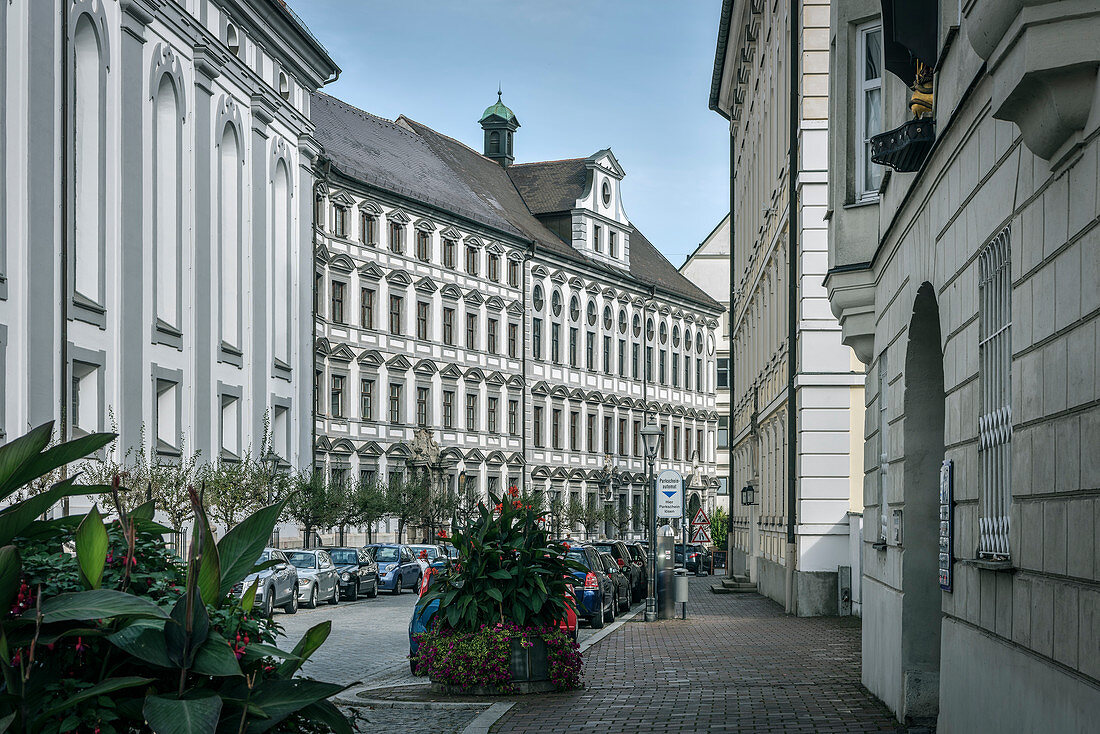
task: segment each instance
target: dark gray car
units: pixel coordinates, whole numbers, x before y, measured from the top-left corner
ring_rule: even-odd
[[[335,565],[338,572],[342,598],[352,601],[362,594],[374,599],[378,593],[378,569],[376,564],[368,551],[362,548],[343,547],[325,548]]]

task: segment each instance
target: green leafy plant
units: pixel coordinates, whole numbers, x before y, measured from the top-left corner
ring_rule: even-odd
[[[55,732],[81,731],[182,733],[220,731],[236,732],[351,731],[348,722],[328,699],[345,687],[294,677],[303,662],[325,641],[330,623],[315,626],[290,653],[274,646],[280,630],[274,623],[253,613],[254,587],[237,596],[231,589],[253,570],[284,503],[265,506],[230,529],[216,544],[197,492],[189,492],[195,519],[190,553],[184,565],[166,548],[162,537],[172,529],[154,522],[153,501],[129,509],[119,498],[127,493],[116,475],[111,486],[74,484],[75,476],[0,511],[0,731]],[[0,500],[33,481],[108,445],[115,436],[99,433],[51,447],[49,423],[0,448]],[[112,503],[117,517],[107,521],[97,506],[84,515],[42,520],[42,513],[64,496],[91,493]]]

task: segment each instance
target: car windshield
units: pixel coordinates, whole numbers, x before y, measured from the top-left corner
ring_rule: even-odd
[[[583,549],[570,549],[566,554],[568,559],[579,563],[587,567],[588,565],[588,558]]]
[[[358,554],[353,550],[330,550],[329,554],[335,564],[340,565],[358,565]]]
[[[438,549],[434,547],[414,547],[414,552],[415,550],[418,556],[423,553],[428,560],[436,558],[439,554]]]
[[[257,564],[270,560],[271,556],[270,551],[264,551],[261,555],[257,561]]]
[[[397,562],[399,557],[399,552],[397,548],[389,547],[381,547],[376,550],[375,555],[376,561],[380,563],[387,562]]]
[[[314,554],[301,552],[288,552],[287,556],[291,564],[298,568],[307,569],[316,567],[316,557]]]

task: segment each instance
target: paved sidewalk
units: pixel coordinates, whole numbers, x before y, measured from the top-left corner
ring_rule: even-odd
[[[760,595],[713,595],[708,588],[714,578],[692,578],[688,621],[674,620],[645,624],[639,616],[586,651],[585,689],[576,692],[518,698],[515,706],[492,728],[492,732],[639,732],[896,732],[903,731],[884,706],[860,685],[860,630],[858,618],[797,618],[784,615],[781,607]]]

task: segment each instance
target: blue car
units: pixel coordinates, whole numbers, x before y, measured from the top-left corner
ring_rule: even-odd
[[[421,566],[408,546],[393,544],[382,544],[373,547],[375,560],[378,567],[379,588],[395,595],[400,594],[402,590],[407,588],[415,590],[419,583],[421,576]]]
[[[590,545],[576,544],[564,541],[569,544],[567,558],[579,564],[586,570],[573,570],[573,575],[577,582],[574,586],[575,598],[578,618],[587,620],[593,629],[602,628],[606,623],[614,621],[616,612],[616,595],[613,581],[607,574],[603,563],[596,548]]]
[[[410,660],[411,671],[415,674],[417,665],[417,655],[419,646],[416,636],[428,630],[436,613],[438,612],[440,605],[439,599],[434,599],[422,608],[418,605],[414,607],[409,626]],[[430,562],[427,572],[427,583],[421,583],[418,588],[419,595],[423,596],[431,587],[448,564],[450,559],[441,557]]]

